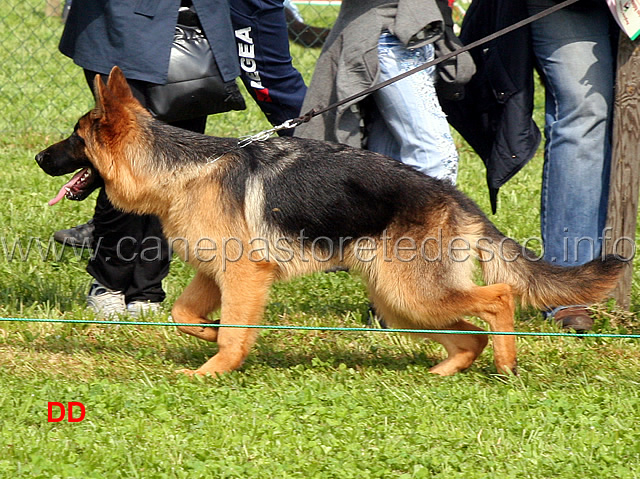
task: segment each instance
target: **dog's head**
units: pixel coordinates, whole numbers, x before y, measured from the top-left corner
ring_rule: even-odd
[[[49,201],[52,206],[64,197],[73,200],[82,200],[101,185],[108,185],[118,179],[123,180],[131,177],[132,163],[136,155],[134,147],[141,119],[150,120],[152,116],[134,97],[122,72],[117,66],[110,71],[106,86],[100,75],[96,75],[94,82],[95,108],[79,119],[71,136],[47,148],[36,155],[35,160],[43,171],[51,176],[60,176],[77,171],[73,178],[62,187],[56,197]],[[138,141],[137,149],[145,147]]]

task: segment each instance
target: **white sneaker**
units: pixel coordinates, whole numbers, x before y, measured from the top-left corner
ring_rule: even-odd
[[[141,317],[158,312],[161,308],[161,303],[156,302],[142,301],[132,301],[125,306],[128,312],[132,317],[137,318]]]
[[[115,319],[118,315],[125,314],[127,311],[126,305],[124,299],[124,294],[118,291],[110,290],[95,280],[91,286],[87,298],[87,305],[99,315],[109,319]]]

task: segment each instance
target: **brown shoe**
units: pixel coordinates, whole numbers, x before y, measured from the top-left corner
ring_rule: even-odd
[[[586,331],[590,330],[593,326],[594,322],[590,316],[587,308],[582,306],[572,306],[559,311],[553,316],[556,323],[564,329],[571,329],[577,332]]]

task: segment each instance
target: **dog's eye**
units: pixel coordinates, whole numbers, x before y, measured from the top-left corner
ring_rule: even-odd
[[[74,143],[72,144],[82,147],[84,147],[85,143],[84,138],[83,138],[78,134],[77,129],[74,129],[74,131],[70,137],[69,140],[70,140]]]

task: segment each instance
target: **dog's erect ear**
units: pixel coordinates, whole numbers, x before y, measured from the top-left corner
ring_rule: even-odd
[[[110,118],[122,117],[126,108],[127,100],[135,100],[124,76],[121,70],[117,66],[112,69],[105,86],[101,75],[97,74],[94,79],[94,94],[96,101],[96,106],[92,113],[92,117],[96,119],[108,120]]]
[[[124,75],[119,67],[114,66],[109,75],[106,85],[102,79],[101,75],[97,74],[94,79],[94,94],[96,101],[96,106],[92,113],[94,119],[100,118],[106,120],[111,116],[115,119],[117,114],[121,117],[125,117],[124,113],[128,111],[131,113],[145,113],[151,115],[140,103],[134,96]]]
[[[114,66],[109,75],[107,82],[107,88],[110,90],[114,97],[120,101],[125,101],[133,98],[133,95],[125,77],[122,71],[118,66]]]
[[[94,109],[91,113],[91,117],[95,119],[100,119],[107,120],[111,114],[117,111],[121,111],[122,107],[120,107],[119,103],[109,89],[104,83],[100,74],[97,74],[94,78],[94,93],[96,104]]]

